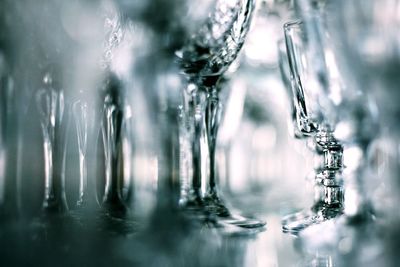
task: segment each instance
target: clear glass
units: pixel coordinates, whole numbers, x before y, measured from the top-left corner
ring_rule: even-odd
[[[66,115],[69,111],[65,106],[64,97],[64,93],[57,79],[54,75],[55,70],[50,68],[43,76],[43,85],[36,93],[36,102],[40,117],[41,128],[42,126],[45,171],[43,209],[45,213],[65,213],[68,209],[65,192],[65,164],[66,142],[66,136],[67,122]]]
[[[226,71],[238,55],[249,29],[255,2],[251,0],[227,1],[217,1],[208,19],[177,54],[182,68],[187,77],[188,84],[184,92],[183,121],[189,133],[191,151],[185,151],[191,158],[192,172],[186,172],[191,176],[185,185],[189,185],[180,200],[181,206],[196,213],[202,217],[206,214],[206,220],[215,217],[217,223],[227,223],[246,228],[255,228],[264,226],[265,222],[254,219],[250,219],[231,213],[222,200],[217,181],[217,168],[215,156],[218,130],[220,122],[222,107],[219,97],[221,79]]]
[[[342,214],[343,204],[342,174],[343,168],[343,147],[333,135],[335,113],[331,115],[330,103],[326,92],[330,89],[328,69],[324,66],[325,54],[323,47],[317,44],[318,40],[315,36],[316,31],[308,32],[301,20],[284,24],[286,52],[281,47],[280,56],[282,75],[292,101],[291,107],[292,121],[294,125],[294,137],[299,138],[307,138],[312,140],[307,145],[314,151],[317,164],[314,170],[315,174],[314,191],[314,203],[311,209],[287,216],[282,219],[283,228],[284,232],[298,232],[309,226],[334,218]]]

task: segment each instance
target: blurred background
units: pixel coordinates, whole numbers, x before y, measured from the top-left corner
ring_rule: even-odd
[[[374,207],[373,226],[366,224],[342,227],[340,219],[328,220],[301,233],[283,233],[281,221],[284,216],[313,207],[318,196],[315,178],[321,159],[313,149],[313,138],[296,138],[296,127],[293,123],[293,97],[282,74],[281,52],[284,35],[283,24],[299,19],[298,7],[303,1],[278,0],[196,1],[172,0],[133,1],[117,0],[86,1],[78,0],[67,1],[55,0],[21,1],[2,0],[0,7],[0,266],[52,265],[63,266],[296,266],[396,266],[400,235],[398,229],[400,214],[397,207],[399,192],[399,150],[397,122],[398,96],[395,82],[398,47],[393,48],[391,72],[375,74],[380,66],[357,72],[349,81],[363,79],[371,73],[385,81],[373,85],[391,87],[393,91],[374,89],[353,93],[356,97],[373,99],[362,103],[378,113],[379,127],[367,120],[375,135],[366,155],[361,155],[368,178],[364,190]],[[397,11],[377,29],[395,33],[399,17],[398,1],[387,1],[379,7],[378,1],[368,0],[365,6],[359,1],[329,5],[328,1],[308,1],[313,6],[321,6],[350,25],[352,19],[365,26],[371,13],[380,18],[392,5]],[[201,204],[193,209],[191,196],[196,190],[196,115],[203,118],[198,151],[201,159]],[[377,39],[361,40],[369,56],[379,54],[381,62],[389,62],[391,57],[376,49],[389,49]],[[216,187],[210,180],[210,146],[213,135],[207,132],[217,126],[215,151],[216,167]],[[235,214],[261,221],[260,227],[238,227],[229,223]],[[229,216],[213,214],[214,205],[205,203],[215,188],[216,199],[229,209]],[[347,61],[363,63],[358,57],[339,53],[344,72],[361,67],[350,65]],[[339,41],[340,23],[327,19],[332,35]],[[216,124],[208,117],[213,115],[209,97],[217,93]],[[230,43],[219,35],[233,36],[239,27],[245,33]],[[344,167],[349,166],[359,154],[349,152],[344,158]],[[248,12],[252,22],[245,31],[245,23],[237,25]],[[361,29],[349,27],[347,34],[361,34]],[[218,73],[218,84],[209,87],[208,82]],[[235,47],[234,52],[226,52],[223,46]],[[345,13],[346,7],[361,17]],[[373,59],[361,56],[367,62],[377,62]],[[366,11],[361,15],[353,10]]]

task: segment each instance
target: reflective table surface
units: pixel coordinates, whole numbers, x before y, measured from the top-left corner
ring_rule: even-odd
[[[297,235],[282,233],[281,217],[277,212],[267,211],[258,213],[258,217],[267,220],[267,227],[257,230],[251,229],[245,230],[236,228],[220,230],[211,220],[207,223],[196,223],[183,217],[180,211],[163,211],[155,212],[147,222],[145,227],[133,220],[114,219],[105,215],[93,214],[86,216],[72,215],[61,217],[43,217],[23,222],[23,220],[4,222],[0,230],[0,257],[2,266],[397,266],[397,253],[400,243],[399,230],[394,227],[390,229],[379,226],[379,220],[363,225],[350,225],[342,220],[330,221],[307,229]]]

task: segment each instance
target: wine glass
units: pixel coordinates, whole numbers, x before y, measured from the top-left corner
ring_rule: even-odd
[[[284,232],[298,232],[307,227],[336,217],[342,214],[343,204],[342,174],[343,168],[343,146],[335,137],[333,133],[335,125],[335,114],[327,94],[332,86],[331,70],[324,66],[328,51],[318,43],[318,32],[314,29],[306,28],[308,22],[295,21],[284,24],[285,41],[287,54],[281,50],[281,68],[286,86],[291,88],[289,94],[292,100],[292,120],[294,124],[296,138],[308,138],[312,140],[308,145],[314,150],[318,164],[315,168],[315,199],[313,207],[308,210],[286,216],[282,221]],[[314,21],[315,27],[319,27],[318,21]],[[284,69],[287,63],[289,68]]]
[[[242,46],[249,28],[254,7],[254,1],[217,1],[208,19],[177,53],[182,69],[188,80],[184,93],[184,113],[191,144],[191,151],[187,151],[191,156],[192,160],[191,164],[192,168],[191,176],[188,183],[189,185],[180,201],[182,207],[202,214],[206,211],[206,219],[216,216],[217,222],[227,223],[246,228],[257,228],[266,225],[263,221],[247,218],[231,213],[220,196],[217,180],[217,170],[215,154],[218,129],[221,115],[221,106],[219,95],[222,77],[237,56]]]
[[[370,164],[369,162],[372,148],[380,129],[378,121],[378,112],[375,102],[368,91],[369,85],[363,84],[364,80],[359,74],[366,74],[367,67],[358,66],[360,61],[354,57],[356,49],[345,51],[347,46],[339,45],[343,40],[344,32],[338,35],[338,30],[342,29],[343,22],[338,23],[334,29],[332,21],[337,21],[336,12],[340,13],[339,17],[348,12],[353,12],[357,4],[351,3],[348,10],[343,10],[342,2],[328,5],[321,2],[314,4],[309,1],[301,1],[300,9],[310,26],[317,15],[326,34],[320,34],[320,43],[327,49],[326,65],[331,71],[332,80],[329,92],[329,97],[336,111],[337,117],[335,132],[335,136],[344,146],[344,163],[345,167],[344,174],[345,195],[344,202],[344,218],[347,223],[354,224],[370,222],[375,219],[373,203],[370,199],[370,194],[367,189],[371,183]],[[377,10],[370,5],[365,10],[354,13],[355,29],[361,25],[360,31],[355,31],[365,37],[369,34],[363,35],[361,29],[366,26],[359,15]],[[347,72],[349,66],[354,67],[353,71],[355,75],[349,76]],[[352,61],[348,65],[343,63],[344,55],[348,56],[345,61]]]
[[[88,86],[75,91],[75,100],[72,109],[75,123],[79,157],[79,194],[77,204],[79,212],[83,215],[99,205],[106,215],[119,218],[128,215],[128,208],[123,197],[124,182],[123,165],[129,159],[123,149],[123,142],[126,138],[125,126],[127,105],[125,99],[125,89],[120,77],[112,67],[114,54],[123,40],[125,28],[123,18],[112,1],[102,1],[92,7],[100,18],[92,22],[96,28],[101,20],[100,36],[95,36],[101,43],[101,51],[97,56],[96,76],[91,84],[82,84]],[[97,171],[88,173],[87,166],[90,162],[91,167],[96,165]],[[104,181],[97,178],[99,175]],[[94,12],[88,12],[91,16]],[[89,159],[98,162],[87,161]],[[92,94],[97,95],[94,99]]]
[[[68,111],[64,114],[65,110],[64,94],[60,84],[55,80],[57,79],[52,72],[52,67],[49,67],[49,71],[46,71],[43,77],[43,82],[42,86],[36,93],[36,101],[39,112],[41,123],[43,138],[43,143],[45,167],[45,188],[43,204],[43,208],[45,212],[53,213],[65,213],[68,209],[65,192],[65,164],[66,142],[66,128],[67,130],[66,120],[64,116]]]

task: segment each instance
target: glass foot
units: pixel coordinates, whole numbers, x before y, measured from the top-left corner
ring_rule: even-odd
[[[185,210],[190,217],[194,217],[204,222],[208,225],[217,228],[230,228],[233,226],[234,228],[251,229],[262,228],[266,225],[266,221],[259,220],[254,218],[250,218],[231,212],[219,198],[215,197],[205,197],[205,198],[188,201],[182,205]]]
[[[282,229],[284,233],[289,233],[296,234],[308,227],[314,225],[321,223],[325,221],[330,220],[339,216],[343,214],[343,210],[341,206],[330,206],[323,204],[315,204],[312,208],[308,210],[304,210],[293,214],[288,215],[282,219]]]
[[[232,213],[219,198],[205,197],[206,210],[216,215],[220,221],[229,224],[244,228],[249,228],[247,229],[263,227],[267,224],[265,223],[267,222],[253,218],[249,218],[235,213]]]
[[[243,225],[239,225],[239,218],[232,219],[232,218],[228,220],[224,218],[221,219],[220,217],[210,214],[209,216],[205,216],[203,221],[200,222],[203,229],[204,228],[214,230],[214,229],[218,231],[218,233],[227,236],[245,236],[254,235],[258,233],[262,232],[266,230],[264,222],[258,221],[258,227],[244,227],[249,224],[251,219],[240,220],[240,222],[243,222]]]

